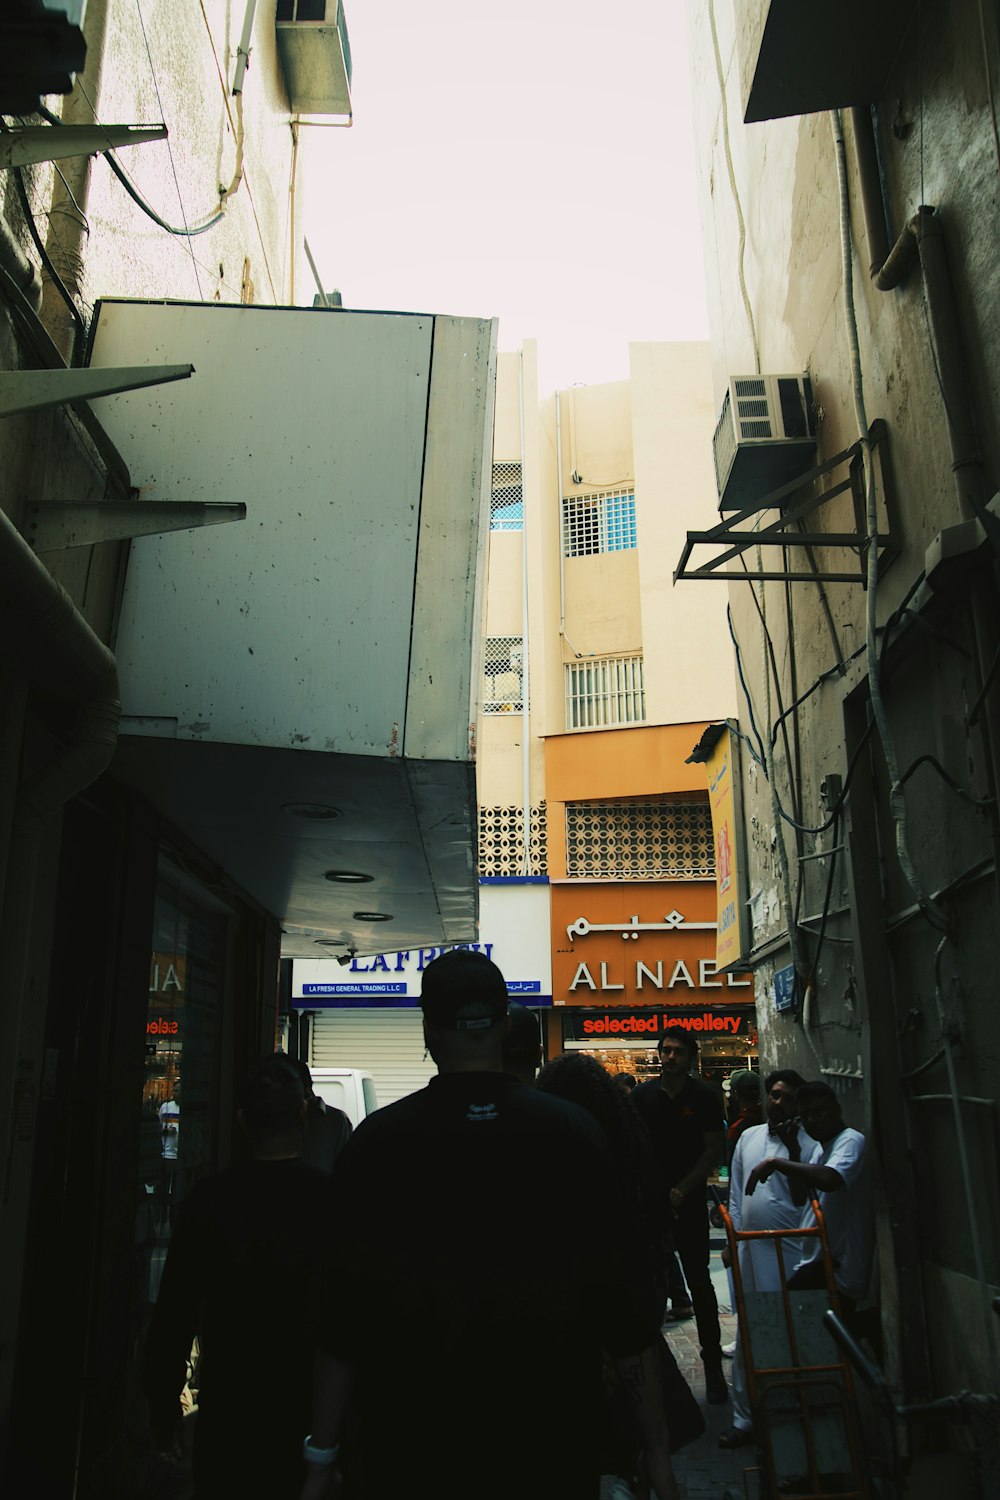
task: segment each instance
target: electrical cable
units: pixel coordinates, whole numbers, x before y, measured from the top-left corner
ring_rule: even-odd
[[[998,128],[997,114],[993,90],[993,83],[989,58],[989,51],[986,33],[983,0],[978,0],[978,9],[980,32],[980,36],[986,80],[987,96],[989,101],[994,145],[998,168],[1000,170],[1000,132]]]
[[[216,225],[224,216],[224,210],[220,210],[204,223],[182,228],[170,224],[147,202],[119,162],[113,147],[109,145],[101,154],[128,194],[142,211],[163,230],[174,236],[192,238],[201,235]],[[62,127],[63,121],[42,105],[37,112],[52,125]],[[104,129],[95,112],[95,123],[99,129]]]
[[[975,807],[986,808],[993,806],[996,799],[992,797],[978,798],[969,792],[953,779],[951,775],[943,768],[933,755],[928,753],[918,757],[900,777],[900,785],[904,784],[919,767],[924,764],[929,764],[955,793]]]
[[[11,168],[18,198],[26,226],[45,270],[68,309],[76,327],[78,336],[73,347],[82,350],[86,341],[86,325],[85,320],[49,255],[38,230],[23,179],[23,171],[19,165]],[[10,134],[10,126],[0,118],[0,130]]]
[[[752,307],[747,287],[745,273],[746,228],[740,200],[731,150],[725,75],[718,38],[714,0],[709,0],[709,17],[720,96],[723,143],[730,185],[737,218],[739,237],[738,262],[738,277],[744,308],[749,326],[755,361],[755,374],[760,374],[760,358],[758,341]]]
[[[819,932],[816,936],[816,944],[813,952],[807,986],[815,983],[820,955],[822,950],[831,904],[838,849],[843,846],[838,845],[838,837],[840,813],[840,803],[838,798],[837,808],[833,815],[832,828],[832,845],[829,855],[829,867],[823,904],[821,912]]]
[[[750,724],[757,741],[756,751],[747,736],[741,736],[748,745],[757,764],[764,768],[765,762],[763,743],[755,721],[753,705],[743,668],[741,648],[733,624],[731,607],[727,602],[727,622],[735,653],[738,676],[747,706]]]
[[[157,100],[160,120],[165,120],[158,79],[153,61],[141,8],[140,0],[135,0],[135,4]],[[188,230],[188,221],[171,144],[168,133],[166,140],[167,151],[185,230]],[[198,268],[192,252],[191,257],[199,299],[204,300]]]
[[[844,291],[844,308],[851,362],[855,416],[859,431],[866,483],[867,573],[866,610],[866,651],[870,700],[890,780],[889,809],[894,828],[896,853],[901,871],[927,920],[938,930],[947,930],[947,920],[944,913],[933,903],[924,890],[908,850],[905,797],[900,784],[897,759],[881,690],[877,647],[878,533],[877,497],[869,426],[865,411],[859,342],[853,295],[853,272],[846,156],[840,110],[832,110],[830,116],[834,139],[836,166],[840,197],[840,230]]]

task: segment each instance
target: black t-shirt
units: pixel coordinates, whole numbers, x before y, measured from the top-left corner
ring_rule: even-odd
[[[654,1340],[657,1322],[633,1229],[619,1212],[612,1160],[601,1130],[586,1112],[496,1072],[438,1076],[425,1089],[373,1114],[358,1128],[333,1170],[336,1235],[321,1343],[357,1367],[366,1492],[378,1500],[406,1492],[431,1493],[443,1500],[585,1497],[596,1490],[598,1469],[591,1442],[599,1410],[601,1345],[614,1354],[634,1353]]]
[[[663,1186],[667,1191],[680,1181],[704,1152],[706,1134],[723,1134],[725,1126],[717,1097],[711,1090],[689,1076],[678,1094],[673,1098],[661,1087],[660,1079],[649,1079],[632,1091],[631,1098],[647,1127],[661,1173]]]
[[[236,1493],[265,1491],[264,1475],[291,1471],[294,1481],[301,1479],[301,1443],[309,1424],[315,1335],[312,1325],[329,1236],[331,1176],[299,1159],[245,1163],[195,1184],[180,1208],[145,1349],[144,1382],[154,1428],[165,1430],[177,1419],[187,1360],[195,1333],[200,1342],[199,1407],[196,1458],[220,1448]],[[202,1472],[200,1492],[209,1492]]]

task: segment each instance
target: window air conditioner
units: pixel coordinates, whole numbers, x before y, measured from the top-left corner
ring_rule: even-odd
[[[720,511],[746,509],[813,466],[816,444],[811,380],[808,375],[742,375],[729,380],[713,440],[713,444]]]
[[[352,70],[350,44],[341,0],[277,0],[275,16],[277,44],[292,112],[304,114],[352,115],[351,80]]]

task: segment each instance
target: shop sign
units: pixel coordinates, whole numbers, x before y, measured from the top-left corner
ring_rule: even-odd
[[[150,958],[149,995],[158,997],[161,1001],[182,1000],[185,992],[186,964],[186,954],[171,952],[153,951]]]
[[[332,960],[293,960],[293,1008],[310,1010],[343,1007],[389,1007],[414,1008],[419,1005],[421,974],[431,962],[446,951],[447,947],[430,947],[365,958],[353,957],[347,966]],[[514,979],[506,978],[508,995],[534,1007],[552,1006],[551,993],[544,993],[541,979]],[[494,956],[492,943],[450,945]]]
[[[611,1039],[630,1043],[649,1041],[654,1046],[666,1030],[677,1028],[701,1035],[708,1034],[723,1037],[746,1036],[753,1022],[753,1008],[748,1006],[712,1009],[685,1008],[676,1010],[651,1009],[638,1011],[602,1010],[566,1011],[563,1022],[564,1040],[589,1043]]]
[[[721,733],[706,762],[715,851],[717,911],[716,962],[718,970],[725,970],[739,963],[749,949],[749,924],[746,897],[746,853],[741,810],[741,789],[737,738],[728,724],[719,726]]]
[[[752,989],[752,979],[743,973],[721,974],[715,953],[714,888],[708,883],[671,883],[592,887],[583,893],[576,887],[553,888],[554,951],[553,956],[554,1003],[566,1005],[611,1004],[634,1005],[691,1004],[695,1002],[716,1005],[737,999],[729,992]]]

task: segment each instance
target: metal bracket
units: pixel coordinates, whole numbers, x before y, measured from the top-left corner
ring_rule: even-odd
[[[159,534],[242,520],[246,518],[246,505],[241,503],[136,500],[132,501],[40,502],[29,507],[25,538],[37,553],[131,539],[138,536]]]
[[[788,483],[708,531],[689,532],[673,580],[680,580],[826,582],[858,583],[867,586],[866,553],[868,545],[862,451],[860,441]],[[879,577],[900,552],[894,526],[895,496],[888,461],[886,423],[880,419],[872,424],[869,434],[872,450],[878,460],[879,488],[888,530],[876,534],[875,543],[879,550]],[[855,527],[853,531],[804,530],[803,519],[846,491],[851,493]],[[810,567],[799,571],[747,567],[742,554],[758,547],[804,548]],[[845,549],[854,554],[854,566],[834,570],[818,568],[813,550]],[[710,545],[723,548],[701,566],[688,567],[695,546]],[[778,520],[752,530],[753,521],[769,511],[779,511]],[[823,488],[818,482],[846,464],[847,475]],[[725,569],[725,565],[735,559],[742,561],[740,571]],[[752,529],[738,529],[738,523],[750,521]]]
[[[111,395],[188,378],[195,372],[192,364],[179,365],[147,366],[116,368],[65,368],[42,370],[0,371],[0,417]]]
[[[166,126],[161,124],[154,126],[122,125],[77,125],[12,127],[0,136],[0,168],[17,167],[78,156],[101,154],[109,149],[165,139],[168,134]]]

